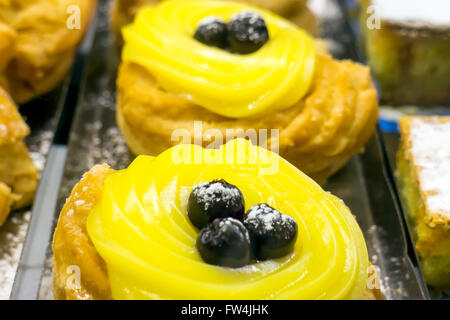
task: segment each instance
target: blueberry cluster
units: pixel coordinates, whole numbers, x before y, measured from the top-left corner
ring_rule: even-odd
[[[269,39],[269,33],[265,22],[262,16],[255,12],[249,11],[245,11],[233,15],[227,24],[221,18],[214,16],[207,17],[200,21],[197,27],[194,37],[197,40],[209,46],[213,46],[228,50],[234,53],[243,54],[248,54],[256,51],[264,45]]]
[[[221,179],[196,185],[189,197],[187,211],[191,221],[200,231],[196,242],[196,246],[203,260],[210,264],[236,268],[249,264],[252,259],[260,261],[285,256],[293,249],[297,236],[297,225],[295,220],[291,217],[283,214],[264,203],[253,206],[244,214],[245,208],[244,199],[242,193],[237,187]]]

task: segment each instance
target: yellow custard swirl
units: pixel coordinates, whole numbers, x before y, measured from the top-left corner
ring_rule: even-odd
[[[366,286],[368,261],[367,251],[362,233],[355,219],[341,200],[323,190],[312,180],[279,156],[242,139],[229,142],[219,149],[206,149],[192,145],[177,145],[157,157],[139,156],[127,169],[111,174],[105,182],[101,200],[88,217],[87,230],[98,252],[106,262],[113,298],[118,299],[361,299]],[[246,210],[255,204],[267,203],[285,214],[292,216],[298,223],[298,236],[293,253],[280,259],[256,263],[236,269],[210,265],[202,260],[195,246],[198,230],[191,224],[186,211],[187,200],[194,185],[216,179],[224,179],[240,188],[245,198]],[[269,174],[261,174],[269,165],[278,169]]]
[[[180,95],[215,113],[228,117],[235,118],[254,116],[268,111],[286,108],[296,103],[307,93],[313,77],[315,61],[315,53],[314,40],[305,32],[284,19],[261,9],[233,2],[193,0],[177,1],[165,1],[156,7],[144,7],[138,13],[133,23],[123,29],[125,44],[122,55],[123,61],[135,63],[147,68],[156,79],[161,87],[171,93]],[[251,54],[244,55],[234,54],[222,49],[205,45],[194,39],[196,27],[203,18],[213,15],[228,21],[233,14],[248,10],[255,11],[261,14],[265,20],[268,28],[270,40],[262,48]]]

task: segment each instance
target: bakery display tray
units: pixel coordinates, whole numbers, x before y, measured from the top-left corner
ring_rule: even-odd
[[[384,127],[381,134],[385,147],[386,153],[386,166],[390,182],[396,195],[399,195],[400,191],[397,181],[396,172],[397,168],[396,157],[400,141],[400,135],[397,128],[397,122],[391,118],[391,109],[387,107],[383,107],[382,112],[387,114],[382,121],[392,121],[391,128]],[[414,108],[414,113],[411,113],[412,108],[408,107],[396,108],[395,113],[400,116],[405,115],[415,114],[427,116],[436,115],[450,115],[450,107],[446,108],[434,108],[430,110],[429,108]],[[414,238],[414,227],[413,223],[407,214],[406,207],[406,203],[404,203],[401,197],[397,196],[396,200],[399,205],[399,209],[409,234]],[[450,300],[450,293],[438,291],[429,288],[429,294],[432,299],[441,299]],[[415,251],[414,247],[412,250]]]
[[[19,106],[19,111],[30,128],[30,135],[26,137],[25,141],[33,160],[39,171],[41,180],[38,185],[35,202],[32,208],[26,208],[12,212],[5,223],[0,229],[0,300],[9,299],[25,240],[31,216],[38,217],[40,213],[34,208],[43,200],[38,198],[45,188],[44,184],[47,168],[52,157],[53,143],[63,140],[67,131],[64,125],[67,121],[68,110],[74,106],[71,97],[78,86],[77,73],[74,71],[67,75],[63,82],[50,92],[34,99],[30,102]],[[77,69],[89,49],[87,40],[80,48],[75,56],[73,70]]]
[[[51,262],[52,258],[51,241],[58,216],[66,198],[83,173],[96,164],[105,163],[116,169],[127,167],[134,157],[130,152],[116,125],[115,116],[116,91],[115,84],[120,52],[115,45],[108,26],[108,2],[102,1],[98,10],[97,22],[92,49],[87,59],[85,70],[81,79],[79,96],[67,147],[61,144],[54,145],[64,164],[61,172],[62,176],[60,184],[54,185],[49,192],[54,192],[57,202],[37,208],[32,220],[11,298],[16,299],[52,299],[51,285],[52,277]],[[384,153],[378,130],[367,145],[363,153],[352,158],[346,167],[330,179],[324,188],[344,200],[358,220],[366,239],[370,259],[379,271],[381,290],[386,299],[428,299],[428,293],[418,272],[415,257],[411,250],[411,246],[403,225],[400,213],[384,165]],[[333,54],[339,58],[357,58],[354,43],[354,38],[346,20],[342,6],[336,1],[313,0],[310,5],[322,22],[322,36],[326,39]],[[48,194],[39,194],[38,197],[47,198]]]
[[[67,91],[68,85],[67,81],[51,92],[19,108],[22,115],[30,127],[31,133],[26,139],[26,144],[35,163],[41,173],[45,165],[60,116],[63,104],[63,98]],[[8,299],[12,288],[15,273],[18,265],[30,219],[32,212],[31,207],[13,211],[0,229],[0,300]]]
[[[42,214],[42,208],[56,202],[56,197],[64,164],[61,160],[58,144],[66,142],[75,106],[80,84],[80,73],[87,54],[90,50],[94,33],[93,29],[87,33],[83,42],[77,50],[71,70],[60,85],[47,94],[38,97],[26,104],[19,106],[20,113],[30,128],[30,135],[26,137],[25,142],[35,163],[39,170],[40,180],[37,187],[35,199],[32,207],[12,212],[5,223],[0,229],[0,300],[10,299],[14,290],[14,286],[17,275],[23,267],[24,256],[28,256],[24,252],[29,241],[29,232],[33,225],[41,219]],[[46,248],[46,243],[41,245]]]

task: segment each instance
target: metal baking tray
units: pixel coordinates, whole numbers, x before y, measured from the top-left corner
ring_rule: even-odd
[[[98,21],[93,45],[82,80],[79,99],[70,135],[66,160],[61,183],[52,190],[58,190],[58,201],[50,212],[47,207],[40,218],[39,223],[32,221],[27,240],[30,249],[24,251],[12,294],[12,299],[52,299],[51,285],[52,279],[51,261],[52,257],[51,242],[53,231],[57,221],[59,212],[72,188],[84,172],[96,164],[105,162],[117,169],[126,167],[134,158],[127,147],[115,122],[116,78],[119,56],[108,26],[108,3],[102,2],[98,11]],[[380,141],[380,136],[378,131],[367,145],[363,154],[353,157],[346,167],[329,180],[325,188],[343,199],[355,215],[366,237],[370,259],[378,268],[381,281],[381,289],[385,299],[428,299],[428,294],[417,272],[414,261],[408,253],[410,248],[396,203],[384,169],[384,156]],[[355,58],[356,54],[352,34],[346,22],[343,8],[335,1],[313,0],[310,4],[322,23],[321,33],[328,43],[334,55],[339,58]],[[30,248],[34,245],[39,247],[38,253]]]
[[[46,176],[46,171],[48,160],[52,158],[53,142],[63,139],[65,129],[62,124],[67,123],[68,108],[70,110],[73,101],[69,98],[73,93],[77,86],[76,72],[70,72],[63,82],[50,92],[41,96],[37,97],[30,102],[19,106],[20,112],[30,128],[30,135],[26,137],[25,141],[34,162],[38,168],[40,173],[40,181],[38,185],[34,207],[15,211],[11,213],[4,225],[0,229],[0,300],[9,298],[13,285],[15,275],[19,262],[31,217],[40,215],[34,208],[41,202],[39,196],[45,188]],[[78,51],[74,60],[74,69],[78,68],[87,50],[86,44],[83,44]]]
[[[27,246],[29,226],[39,221],[42,214],[41,208],[45,204],[50,204],[55,201],[61,174],[64,167],[64,161],[58,161],[58,143],[67,140],[68,131],[66,126],[70,125],[76,101],[74,97],[79,89],[79,74],[92,42],[93,30],[87,33],[84,41],[77,50],[75,55],[72,69],[60,85],[50,92],[34,99],[30,102],[19,107],[20,111],[30,128],[31,133],[26,139],[26,143],[33,159],[40,172],[40,180],[36,192],[35,201],[31,208],[16,211],[11,213],[6,222],[0,229],[0,300],[9,299],[12,293],[16,275],[23,267],[24,250]],[[47,243],[41,245],[46,248]]]

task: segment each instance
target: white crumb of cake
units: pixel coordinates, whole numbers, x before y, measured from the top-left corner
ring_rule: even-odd
[[[426,0],[428,1],[420,0],[372,0],[372,4],[376,7],[382,19],[389,20],[397,23],[411,25],[425,25],[443,27],[450,27],[450,0]]]
[[[430,212],[444,215],[450,218],[450,122],[444,123],[436,121],[424,121],[420,119],[415,119],[411,126],[410,134],[411,148],[414,165],[420,168],[419,173],[420,187],[423,192],[427,194],[425,205]]]

